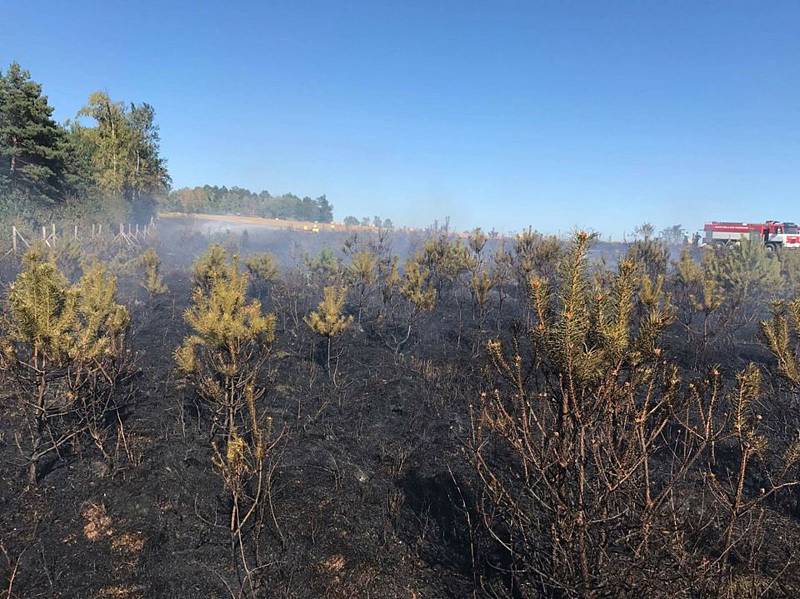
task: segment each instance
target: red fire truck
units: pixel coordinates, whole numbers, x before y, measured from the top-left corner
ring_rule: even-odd
[[[761,223],[725,222],[712,222],[704,224],[704,232],[703,245],[726,245],[736,243],[745,239],[753,241],[759,240],[764,243],[769,250],[774,250],[780,247],[793,248],[800,248],[800,229],[797,224],[790,222],[782,222],[770,220]]]

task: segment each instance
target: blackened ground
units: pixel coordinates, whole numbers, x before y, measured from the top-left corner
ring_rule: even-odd
[[[454,507],[466,463],[460,447],[467,435],[466,400],[471,367],[457,368],[441,359],[436,340],[453,324],[431,322],[424,342],[413,352],[396,357],[382,341],[357,328],[336,343],[339,365],[335,388],[321,364],[321,347],[309,332],[279,332],[272,362],[272,383],[266,398],[278,429],[285,424],[287,432],[277,457],[272,500],[277,526],[271,524],[263,540],[269,559],[264,577],[263,597],[356,596],[391,597],[463,596],[471,587],[470,563],[462,513]],[[133,339],[141,370],[136,401],[125,418],[125,441],[132,460],[120,446],[118,463],[111,471],[97,454],[68,455],[43,473],[38,488],[28,488],[8,420],[4,420],[0,445],[0,531],[10,562],[0,564],[10,574],[18,560],[13,587],[15,597],[227,597],[226,583],[234,584],[221,481],[212,470],[206,430],[196,408],[174,381],[172,353],[187,331],[182,316],[190,296],[190,275],[183,269],[167,273],[168,295],[152,303],[130,282],[121,289],[135,316]]]
[[[469,405],[477,397],[484,357],[473,358],[469,325],[459,340],[456,306],[445,306],[414,333],[412,344],[398,357],[367,328],[354,327],[334,344],[338,362],[336,386],[323,368],[322,346],[305,327],[280,331],[271,362],[271,381],[265,398],[278,429],[285,425],[286,434],[275,456],[275,475],[271,498],[275,516],[261,540],[265,557],[260,597],[467,597],[474,591],[474,577],[488,575],[472,552],[470,523],[476,523],[469,462],[464,447],[469,435]],[[231,562],[223,486],[212,467],[203,415],[175,380],[172,353],[188,331],[182,317],[192,292],[188,265],[210,242],[209,236],[178,226],[162,229],[159,251],[164,261],[169,294],[153,302],[132,281],[121,280],[122,297],[134,313],[133,342],[141,369],[136,399],[125,415],[124,430],[113,469],[90,451],[53,462],[36,488],[29,488],[15,445],[13,422],[0,416],[0,581],[13,581],[13,597],[138,598],[228,597],[236,578]],[[344,238],[278,231],[258,235],[250,231],[248,251],[272,251],[287,265],[328,245],[339,248]],[[752,356],[765,361],[765,354],[748,343],[727,358],[731,369]],[[775,505],[783,524],[797,518],[797,505]],[[396,241],[395,252],[410,252],[415,239]],[[211,239],[225,242],[224,233]]]

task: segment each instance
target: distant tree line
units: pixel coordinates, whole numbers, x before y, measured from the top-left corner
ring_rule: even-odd
[[[344,218],[343,223],[348,226],[370,226],[378,228],[392,229],[394,225],[391,219],[382,219],[378,216],[371,217],[364,217],[360,220],[354,216],[348,216]]]
[[[151,105],[114,101],[104,92],[93,92],[73,120],[61,124],[52,119],[53,109],[39,84],[31,79],[31,74],[14,61],[4,72],[0,70],[0,216],[49,220],[59,209],[95,212],[140,220],[148,218],[161,198],[167,194],[171,182],[165,161],[160,154],[159,129],[155,121],[155,110]]]
[[[274,196],[267,191],[255,192],[243,188],[205,185],[192,188],[183,188],[172,191],[163,201],[162,205],[164,209],[190,213],[237,214],[270,218],[279,218],[323,222],[333,222],[333,208],[324,195],[314,199],[307,197],[299,197],[293,194]]]

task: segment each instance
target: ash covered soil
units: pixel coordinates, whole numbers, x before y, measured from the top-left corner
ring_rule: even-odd
[[[336,343],[336,384],[325,371],[322,342],[300,320],[319,300],[319,289],[312,289],[292,311],[274,304],[269,292],[262,293],[265,310],[277,312],[277,338],[269,364],[266,401],[276,429],[286,428],[273,459],[268,522],[258,540],[263,565],[259,573],[259,597],[461,597],[473,595],[477,577],[492,575],[475,562],[467,521],[477,519],[471,482],[475,476],[465,449],[470,432],[469,409],[481,390],[485,356],[453,303],[441,307],[414,333],[413,342],[397,354],[365,326],[352,326]],[[116,439],[111,463],[89,448],[70,450],[43,465],[38,486],[30,486],[15,443],[15,431],[8,419],[0,418],[0,580],[13,583],[13,597],[115,598],[238,596],[227,519],[230,507],[220,479],[214,471],[202,406],[179,383],[172,354],[189,331],[182,317],[191,300],[191,263],[212,240],[241,242],[241,231],[197,234],[188,223],[161,224],[156,244],[169,292],[153,302],[134,278],[120,277],[120,298],[132,311],[131,341],[140,369],[134,401],[121,416],[125,436]],[[250,230],[244,252],[271,252],[287,270],[328,246],[338,252],[348,234],[316,234]],[[766,363],[766,353],[746,344],[727,356],[732,369],[752,358]],[[420,240],[409,235],[393,240],[393,253],[407,255]],[[513,308],[493,325],[495,334],[511,329]],[[796,505],[781,505],[782,518],[796,519]],[[606,257],[613,262],[621,250],[610,248]],[[8,268],[4,283],[10,282],[14,268]]]
[[[259,542],[268,558],[263,573],[263,597],[398,597],[463,596],[472,587],[462,517],[453,506],[466,462],[460,454],[467,431],[467,400],[475,366],[466,351],[463,363],[453,359],[443,341],[455,328],[445,317],[434,322],[413,350],[398,357],[382,342],[355,326],[340,341],[336,387],[332,384],[319,357],[320,344],[302,323],[288,331],[280,317],[266,398],[276,427],[287,427],[273,464],[275,469],[270,496],[272,520]],[[135,399],[124,415],[124,439],[117,442],[114,465],[84,448],[82,456],[67,452],[43,465],[38,487],[29,487],[9,422],[3,418],[0,436],[0,531],[4,556],[0,556],[0,572],[13,577],[14,597],[226,597],[235,580],[226,517],[228,508],[220,479],[212,470],[207,427],[201,423],[200,407],[176,381],[172,353],[189,330],[182,319],[191,297],[190,263],[208,246],[209,238],[179,226],[160,229],[158,248],[169,293],[152,303],[135,282],[120,278],[120,300],[130,307],[133,319],[131,341],[141,369]],[[284,232],[251,233],[252,251],[271,251],[285,264],[327,245],[338,249],[343,239]],[[307,310],[319,300],[309,296]]]

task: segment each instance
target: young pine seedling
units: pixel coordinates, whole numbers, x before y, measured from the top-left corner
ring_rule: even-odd
[[[168,289],[164,282],[160,272],[161,264],[160,258],[153,248],[148,248],[140,257],[139,263],[144,272],[144,277],[141,283],[151,299],[162,294],[166,293]]]
[[[346,294],[346,288],[330,286],[324,288],[324,296],[316,310],[311,312],[304,320],[313,331],[327,339],[327,368],[329,375],[333,376],[330,369],[332,339],[347,329],[353,321],[353,316],[344,316],[343,311]]]
[[[195,268],[197,286],[193,293],[191,306],[184,315],[192,331],[175,353],[175,360],[185,382],[206,404],[211,412],[210,434],[214,466],[231,498],[230,528],[232,547],[245,545],[246,523],[256,519],[265,497],[271,450],[283,435],[272,436],[272,419],[260,406],[265,390],[262,380],[263,371],[275,338],[275,315],[263,315],[260,301],[247,299],[248,275],[240,271],[237,260],[227,260],[224,253],[212,247]]]

